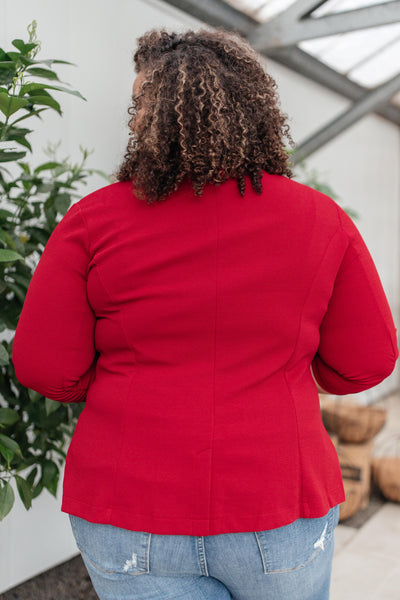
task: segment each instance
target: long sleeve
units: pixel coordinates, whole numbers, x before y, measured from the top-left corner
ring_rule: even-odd
[[[352,221],[340,208],[339,213],[343,228],[349,239],[348,247],[336,278],[332,295],[320,329],[320,342],[318,351],[312,363],[315,378],[322,388],[331,393],[340,394],[356,393],[377,385],[393,371],[398,355],[396,332],[391,313],[379,276],[370,254],[360,234]]]
[[[31,280],[15,334],[12,352],[12,359],[17,379],[26,387],[34,390],[46,397],[62,402],[77,402],[85,400],[86,393],[95,375],[95,355],[94,336],[95,316],[88,301],[86,284],[89,259],[89,244],[87,228],[79,207],[76,203],[68,211],[53,231],[47,243]]]

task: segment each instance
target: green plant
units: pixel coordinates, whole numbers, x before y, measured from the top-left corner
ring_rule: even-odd
[[[10,482],[14,478],[21,500],[27,509],[44,488],[56,496],[60,469],[65,459],[65,446],[72,433],[81,408],[79,404],[63,405],[22,386],[17,379],[10,359],[13,340],[11,336],[16,327],[33,271],[54,228],[67,211],[73,198],[77,196],[78,184],[86,183],[87,177],[95,171],[85,167],[89,153],[81,147],[82,161],[74,165],[67,159],[58,161],[56,157],[57,147],[49,145],[47,151],[48,161],[34,168],[25,159],[27,153],[33,151],[27,136],[33,131],[25,126],[26,122],[42,115],[48,109],[62,114],[60,105],[53,96],[54,91],[73,94],[83,99],[80,93],[57,83],[59,79],[53,68],[53,64],[72,64],[57,60],[35,60],[41,44],[36,39],[36,22],[30,24],[28,43],[16,38],[12,43],[16,50],[6,52],[0,48],[0,108],[2,119],[0,123],[0,195],[1,199],[0,218],[0,331],[5,338],[0,343],[0,521],[10,512],[14,502],[14,492]]]

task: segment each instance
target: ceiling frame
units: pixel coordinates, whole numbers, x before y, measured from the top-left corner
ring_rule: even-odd
[[[268,57],[300,74],[309,79],[314,81],[352,101],[357,101],[363,96],[370,91],[320,61],[296,46],[290,46],[290,47],[268,52]],[[376,108],[375,113],[385,118],[400,126],[400,109],[389,102],[384,105]]]
[[[299,145],[292,157],[292,161],[296,163],[320,148],[367,114],[374,112],[400,127],[400,109],[389,101],[400,88],[400,74],[376,88],[371,90],[357,84],[302,50],[295,44],[299,41],[346,31],[387,24],[388,20],[400,21],[400,0],[316,18],[309,17],[311,13],[326,2],[326,0],[298,0],[270,21],[262,24],[234,8],[222,0],[163,0],[168,3],[212,26],[219,26],[236,31],[248,39],[253,46],[263,55],[353,101],[353,105]],[[347,15],[348,23],[343,22],[343,15]],[[300,32],[307,36],[300,38]],[[293,29],[293,33],[284,32]],[[334,31],[328,27],[335,27]]]
[[[347,110],[342,113],[303,142],[297,147],[293,159],[294,164],[298,163],[323,146],[339,134],[347,129],[366,115],[372,112],[392,97],[400,87],[400,72],[397,75],[380,86],[372,90],[365,94]]]
[[[322,17],[304,17],[289,10],[281,13],[265,23],[259,25],[249,34],[249,40],[253,47],[261,53],[266,52],[270,48],[276,48],[290,46],[302,41],[327,36],[395,23],[400,21],[400,0],[389,2],[352,10],[329,14]]]

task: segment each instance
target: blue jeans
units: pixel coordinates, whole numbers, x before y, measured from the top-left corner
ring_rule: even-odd
[[[94,524],[75,516],[70,516],[73,533],[96,592],[101,600],[328,600],[334,544],[334,531],[339,519],[339,506],[335,506],[322,518],[299,519],[283,527],[265,531],[221,534],[208,536],[164,535],[118,528],[110,525]]]

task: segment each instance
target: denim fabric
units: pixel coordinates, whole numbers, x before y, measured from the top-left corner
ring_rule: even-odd
[[[70,515],[72,530],[95,589],[101,600],[266,600],[328,600],[334,544],[334,531],[339,519],[339,506],[335,506],[322,518],[299,519],[284,527],[264,531],[222,534],[209,536],[165,535],[126,530],[109,525],[91,523],[78,517]]]

